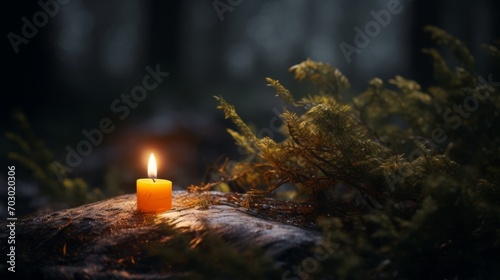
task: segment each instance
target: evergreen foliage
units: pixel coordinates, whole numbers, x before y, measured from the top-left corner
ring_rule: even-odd
[[[285,140],[278,142],[268,137],[258,138],[240,118],[233,107],[221,97],[216,98],[226,117],[233,120],[239,131],[228,130],[239,146],[256,155],[225,170],[229,175],[224,182],[241,187],[248,187],[246,207],[251,207],[252,203],[286,183],[296,186],[304,196],[319,206],[318,224],[323,230],[326,239],[339,245],[314,273],[316,277],[334,277],[338,279],[499,279],[500,271],[496,266],[500,261],[500,132],[495,126],[500,120],[500,97],[498,87],[477,74],[474,58],[462,42],[437,27],[429,26],[425,29],[439,45],[450,51],[457,64],[453,69],[436,47],[422,50],[432,58],[437,83],[424,91],[418,82],[399,76],[389,80],[387,87],[380,78],[372,78],[367,89],[350,102],[342,101],[341,94],[349,88],[349,81],[339,70],[325,63],[307,60],[290,68],[297,80],[310,82],[317,87],[317,93],[297,100],[278,80],[265,78],[283,100],[298,108],[298,112],[284,110],[282,115]],[[498,47],[485,45],[487,52],[498,58]]]
[[[83,178],[70,178],[67,173],[60,174],[61,180],[57,177],[52,166],[54,159],[53,153],[45,146],[44,142],[36,138],[25,115],[21,112],[15,112],[12,117],[19,125],[21,129],[18,133],[14,132],[6,132],[5,137],[16,145],[17,149],[9,152],[6,156],[10,159],[17,162],[28,171],[39,184],[41,194],[47,196],[52,203],[61,204],[65,207],[72,207],[100,200],[104,198],[103,192],[98,188],[91,188]]]

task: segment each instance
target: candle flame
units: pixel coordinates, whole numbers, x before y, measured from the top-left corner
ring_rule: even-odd
[[[153,153],[151,153],[148,164],[148,176],[151,178],[156,178],[157,176],[157,169],[156,160]]]

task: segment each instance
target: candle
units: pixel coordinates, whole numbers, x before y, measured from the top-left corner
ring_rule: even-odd
[[[155,157],[151,153],[148,164],[148,174],[149,178],[142,178],[137,180],[136,189],[137,187],[137,211],[142,212],[154,212],[156,213],[166,211],[170,209],[172,205],[172,181],[161,179],[156,179],[157,175],[157,169]]]

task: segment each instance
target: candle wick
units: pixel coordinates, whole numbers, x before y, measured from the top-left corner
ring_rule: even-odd
[[[152,176],[151,178],[155,184],[155,180]]]

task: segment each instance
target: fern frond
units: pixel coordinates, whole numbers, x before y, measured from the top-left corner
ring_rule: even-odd
[[[447,47],[460,64],[467,71],[474,77],[476,72],[475,63],[475,59],[471,54],[468,48],[458,39],[439,28],[434,26],[424,26],[424,31],[431,33],[431,37],[440,45]]]
[[[31,146],[30,145],[28,141],[23,139],[23,137],[16,133],[10,132],[6,132],[5,135],[6,138],[11,141],[15,143],[21,148],[24,153],[29,154],[32,152]]]
[[[267,86],[271,86],[276,90],[277,96],[278,96],[285,101],[295,106],[296,106],[296,102],[293,97],[290,93],[289,90],[284,87],[279,81],[280,80],[275,80],[267,77],[266,80],[268,82]]]
[[[342,92],[350,88],[350,84],[348,80],[339,70],[334,68],[328,64],[323,62],[318,62],[307,59],[307,60],[299,64],[293,66],[289,68],[289,72],[294,72],[294,78],[300,81],[307,80],[318,86],[324,94],[330,94],[338,97]]]
[[[255,135],[248,126],[240,117],[236,112],[234,106],[230,104],[220,96],[219,97],[215,96],[214,97],[218,103],[219,101],[219,106],[217,106],[217,109],[219,109],[223,111],[225,116],[225,119],[231,119],[233,122],[238,128],[244,137],[250,141],[251,142],[255,142],[256,138],[257,139]]]
[[[252,143],[248,141],[248,139],[236,131],[235,131],[231,129],[227,129],[227,131],[232,137],[235,141],[236,144],[244,149],[248,154],[253,155],[256,153],[256,150]]]
[[[500,59],[500,50],[497,46],[486,44],[482,44],[481,47],[488,53],[494,57],[498,59],[499,57]]]

